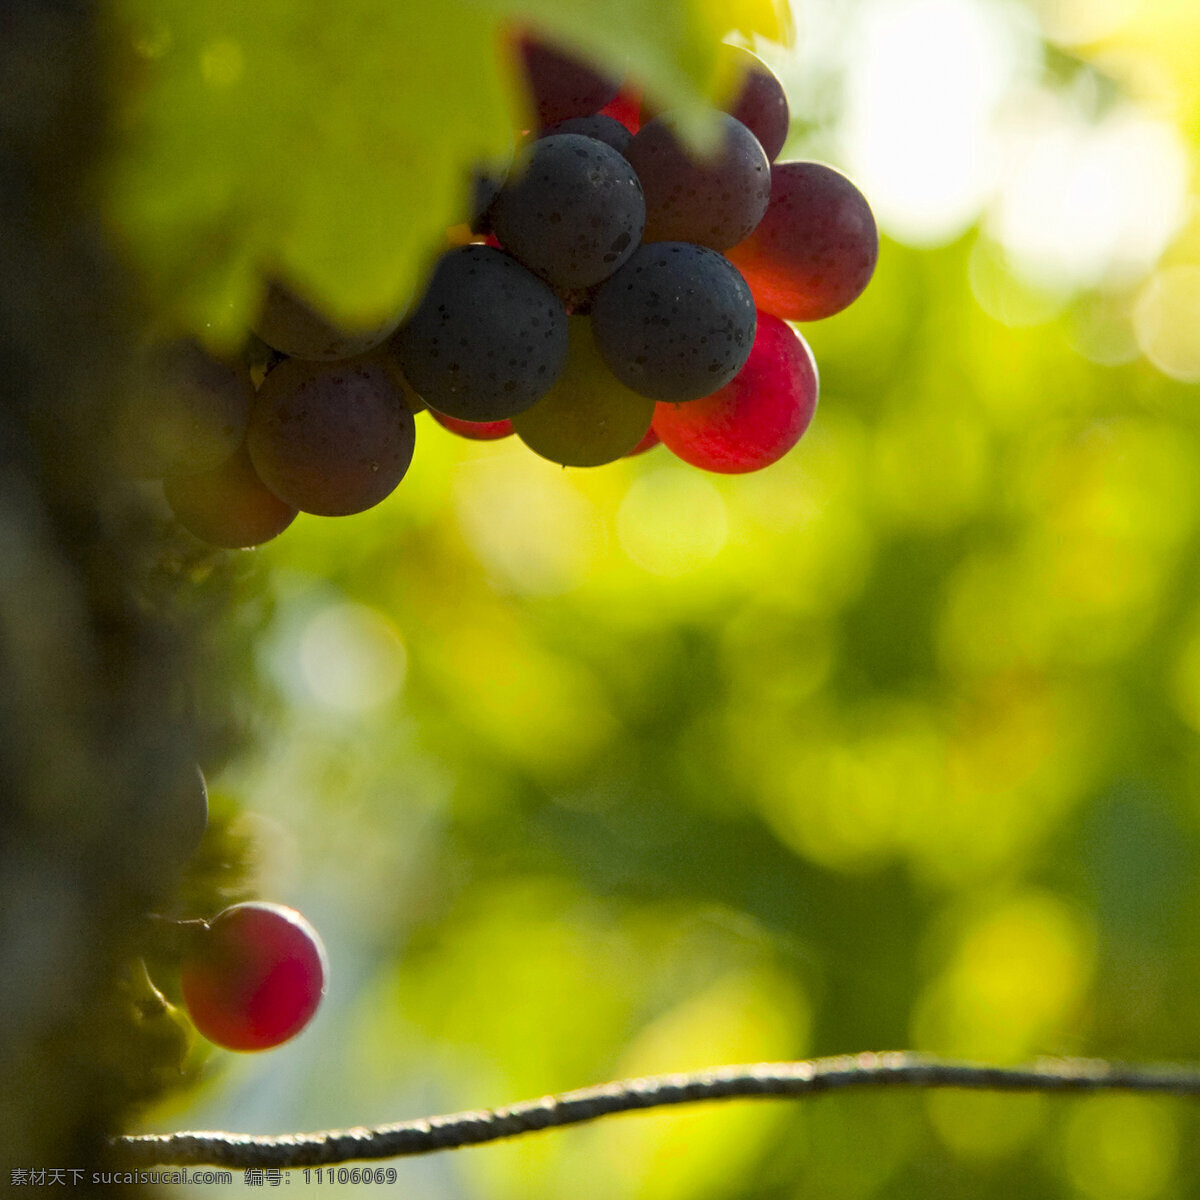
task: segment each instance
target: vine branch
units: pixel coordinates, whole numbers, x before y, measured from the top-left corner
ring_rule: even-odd
[[[578,1124],[608,1115],[696,1102],[739,1098],[794,1097],[847,1088],[885,1087],[954,1088],[1001,1091],[1071,1092],[1117,1090],[1200,1096],[1200,1066],[1121,1065],[1094,1059],[1043,1059],[1028,1067],[1006,1068],[945,1060],[904,1052],[886,1052],[824,1058],[808,1061],[727,1066],[688,1074],[673,1074],[617,1081],[497,1108],[438,1116],[394,1124],[269,1137],[216,1132],[188,1132],[120,1137],[112,1141],[118,1157],[131,1165],[218,1165],[230,1167],[294,1168],[415,1155],[496,1141],[544,1129]]]

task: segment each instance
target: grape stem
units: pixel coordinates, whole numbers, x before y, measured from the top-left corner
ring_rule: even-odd
[[[182,959],[208,931],[211,922],[204,919],[175,919],[152,913],[147,915],[146,924],[147,931],[145,949],[150,954],[174,961]]]
[[[550,1128],[577,1124],[608,1115],[695,1102],[740,1098],[794,1097],[847,1088],[906,1087],[1038,1092],[1088,1092],[1114,1090],[1200,1096],[1200,1065],[1115,1064],[1104,1060],[1073,1058],[1041,1059],[1029,1066],[1009,1068],[946,1060],[904,1051],[821,1058],[808,1061],[728,1066],[698,1072],[622,1080],[498,1108],[430,1117],[391,1125],[269,1137],[216,1132],[186,1132],[113,1138],[113,1150],[121,1160],[137,1166],[214,1164],[230,1167],[292,1168],[408,1156],[481,1144]]]

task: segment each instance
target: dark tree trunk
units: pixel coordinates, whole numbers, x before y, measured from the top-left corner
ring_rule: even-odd
[[[94,6],[65,0],[6,0],[0,15],[0,579],[0,1148],[0,1187],[20,1168],[99,1169],[105,1161],[104,1143],[147,1091],[133,1004],[124,981],[147,913],[176,883],[156,798],[169,794],[172,774],[192,753],[186,698],[187,645],[149,585],[156,572],[155,526],[137,492],[112,479],[102,448],[113,397],[118,395],[138,320],[129,285],[102,237],[92,188],[105,140],[105,100]]]

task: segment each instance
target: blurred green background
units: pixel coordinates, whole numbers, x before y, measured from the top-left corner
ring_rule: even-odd
[[[264,1133],[378,1122],[509,1102],[624,1075],[899,1047],[1008,1064],[1056,1053],[1156,1061],[1200,1056],[1200,741],[1200,223],[1192,212],[1200,111],[1200,12],[1183,0],[803,0],[794,50],[761,46],[790,87],[795,125],[786,157],[821,157],[851,173],[875,206],[885,238],[874,283],[847,313],[805,329],[823,373],[820,410],[797,450],[757,476],[707,477],[657,450],[597,471],[559,470],[512,441],[470,445],[420,417],[414,467],[388,502],[349,521],[302,517],[279,541],[245,556],[245,586],[265,620],[251,668],[283,702],[260,713],[259,747],[211,782],[216,806],[238,810],[263,847],[260,894],[301,908],[325,935],[333,971],[325,1009],[297,1042],[263,1057],[213,1056],[199,1089],[146,1115],[145,1129],[222,1128]],[[851,1095],[651,1114],[398,1164],[406,1200],[720,1200],[999,1197],[1127,1199],[1200,1195],[1200,1123],[1192,1103],[1115,1095],[1055,1099],[943,1092]]]

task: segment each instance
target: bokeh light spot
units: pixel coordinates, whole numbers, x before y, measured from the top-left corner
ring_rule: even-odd
[[[346,602],[325,607],[308,620],[300,637],[298,653],[302,675],[312,698],[324,707],[348,713],[360,713],[383,706],[398,694],[405,678],[408,657],[397,629],[383,614],[368,606]]]
[[[617,522],[621,545],[630,559],[649,573],[662,576],[684,575],[712,561],[725,545],[728,535],[728,517],[725,502],[713,484],[693,469],[671,465],[635,480],[618,509]]]
[[[1200,382],[1200,266],[1182,265],[1167,268],[1155,274],[1141,291],[1134,309],[1134,329],[1139,346],[1148,359],[1165,374],[1185,382]]]
[[[1065,1133],[1066,1166],[1072,1182],[1082,1195],[1099,1200],[1146,1200],[1166,1193],[1171,1182],[1178,1154],[1178,1134],[1172,1114],[1160,1098],[1114,1095],[1102,1095],[1083,1099],[1070,1115]]]

